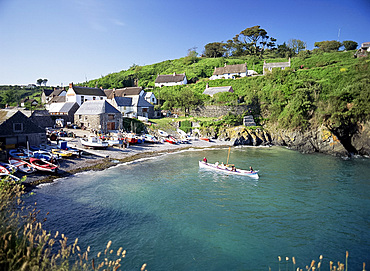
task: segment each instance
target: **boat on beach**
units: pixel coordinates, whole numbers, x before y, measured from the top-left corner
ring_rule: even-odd
[[[247,176],[254,179],[259,179],[258,171],[251,171],[240,169],[234,168],[227,166],[223,166],[216,164],[208,163],[201,161],[199,161],[199,167],[204,169],[208,169],[213,171],[225,173],[230,174],[243,176]]]
[[[164,139],[164,141],[169,143],[172,144],[178,144],[178,140],[172,136],[168,136],[168,137]]]
[[[85,147],[96,149],[106,149],[108,146],[108,142],[106,141],[104,141],[95,136],[91,136],[86,139],[82,138],[80,140],[81,144]]]
[[[19,158],[14,157],[10,157],[9,159],[9,163],[14,166],[17,167],[18,171],[22,172],[23,173],[30,174],[34,172],[35,172],[36,169],[30,164],[28,162],[24,161]]]
[[[72,156],[72,152],[66,150],[58,149],[53,149],[51,150],[52,154],[57,155],[57,157],[61,157],[64,158],[70,157]]]
[[[5,167],[8,171],[12,173],[17,171],[17,167],[15,167],[15,166],[8,163],[0,162],[0,166]]]
[[[0,173],[5,173],[10,174],[9,170],[5,167],[0,165]]]
[[[19,181],[21,180],[17,177],[11,174],[7,173],[0,173],[0,180],[13,181]]]
[[[56,173],[59,167],[51,163],[44,160],[39,159],[31,157],[29,160],[30,164],[35,168],[40,171],[44,171],[49,172]]]
[[[158,139],[154,136],[149,134],[145,134],[144,136],[146,144],[147,143],[159,143]]]
[[[21,159],[25,159],[29,157],[29,154],[24,153],[22,149],[11,149],[13,150],[9,150],[9,154],[12,158],[13,157]]]

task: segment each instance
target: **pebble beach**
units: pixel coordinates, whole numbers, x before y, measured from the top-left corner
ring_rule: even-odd
[[[95,150],[83,148],[80,142],[80,138],[90,135],[90,132],[79,130],[70,130],[77,136],[75,137],[60,138],[59,140],[63,140],[67,141],[67,146],[75,148],[76,147],[82,150],[82,157],[64,158],[58,161],[59,168],[57,174],[53,175],[41,172],[36,172],[27,176],[27,178],[24,182],[27,190],[31,190],[41,183],[49,183],[58,178],[70,176],[76,173],[91,170],[102,170],[114,165],[143,158],[156,156],[160,154],[194,148],[198,149],[207,148],[231,146],[231,142],[216,140],[206,141],[197,139],[191,140],[186,144],[171,144],[166,142],[162,143],[154,144],[149,143],[130,145],[126,148],[114,147],[109,147],[104,150]],[[51,142],[51,146],[57,145],[57,142]],[[17,173],[15,174],[19,177],[22,176]]]

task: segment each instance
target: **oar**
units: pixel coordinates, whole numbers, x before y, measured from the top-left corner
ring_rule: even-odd
[[[228,165],[229,158],[231,147],[229,147],[228,155],[227,160],[226,166],[227,165]]]

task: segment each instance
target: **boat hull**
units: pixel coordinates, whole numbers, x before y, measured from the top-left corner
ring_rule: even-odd
[[[44,171],[49,172],[56,173],[58,168],[57,166],[53,164],[46,161],[44,161],[40,159],[34,158],[30,158],[30,164],[35,168],[40,171]]]
[[[231,170],[226,167],[223,168],[219,166],[218,167],[215,165],[210,163],[206,163],[202,161],[199,161],[199,167],[202,168],[207,169],[218,172],[223,173],[237,175],[242,176],[246,176],[255,179],[259,179],[258,171],[253,171],[253,172],[245,170],[237,169],[234,171]]]
[[[22,160],[17,158],[11,158],[13,157],[9,158],[9,163],[12,165],[16,166],[20,172],[28,174],[34,173],[36,169],[31,165],[25,161]]]

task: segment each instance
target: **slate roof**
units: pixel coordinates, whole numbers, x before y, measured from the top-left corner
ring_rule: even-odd
[[[73,85],[73,89],[76,94],[80,95],[84,95],[101,96],[106,96],[106,95],[102,89],[98,88],[93,88],[77,86]]]
[[[56,89],[49,95],[53,97],[58,96],[64,91],[66,90],[63,89]]]
[[[25,115],[20,111],[18,111],[9,118],[0,124],[0,136],[8,136],[16,134],[24,134],[41,133],[45,133],[44,129],[40,127],[32,121]],[[22,132],[17,133],[13,131],[13,124],[15,123],[21,123],[23,124],[23,128]]]
[[[154,105],[153,105],[147,101],[146,101],[144,97],[139,96],[137,100],[135,100],[135,103],[137,107],[154,107]]]
[[[54,96],[48,103],[48,104],[57,103],[62,103],[66,102],[66,96]]]
[[[132,106],[132,98],[130,97],[115,97],[114,99],[118,107],[119,106]]]
[[[141,87],[125,87],[127,88],[115,89],[114,90],[114,96],[116,97],[133,96],[138,95],[141,93],[142,89]],[[108,90],[104,90],[105,94],[106,95],[108,99],[113,99],[113,89],[106,89]]]
[[[217,93],[224,92],[234,92],[231,86],[225,86],[221,87],[209,87],[204,90],[203,94],[209,95],[212,96]]]
[[[51,89],[44,89],[43,92],[45,95],[46,96],[48,96],[52,94],[53,90]]]
[[[215,69],[213,73],[213,75],[220,75],[232,73],[246,73],[247,71],[247,64],[237,64],[233,65],[226,65],[223,67],[215,67]]]
[[[82,104],[75,114],[80,115],[96,115],[108,113],[121,113],[118,110],[105,100],[90,100],[92,101],[87,101]]]
[[[52,103],[49,108],[49,112],[52,113],[69,113],[70,111],[75,105],[75,104],[79,105],[77,103],[73,102],[67,102],[63,103]]]
[[[186,73],[180,74],[176,74],[175,72],[174,74],[168,75],[158,75],[155,81],[155,83],[165,83],[180,82],[184,80],[186,75],[184,74]]]

